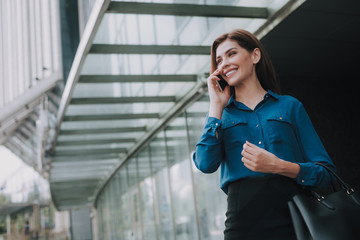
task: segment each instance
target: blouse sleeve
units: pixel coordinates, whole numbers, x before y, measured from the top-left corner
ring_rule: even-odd
[[[327,186],[331,183],[330,180],[330,175],[327,170],[320,166],[315,164],[314,162],[320,162],[328,166],[336,172],[336,169],[325,149],[313,126],[311,121],[306,111],[300,102],[295,111],[295,117],[294,121],[296,122],[295,130],[298,137],[300,146],[302,149],[304,159],[304,163],[298,163],[300,166],[300,171],[298,175],[297,182],[302,185],[316,187],[321,188]]]
[[[221,161],[223,158],[224,152],[223,148],[222,139],[221,120],[211,117],[207,117],[202,136],[200,138],[196,146],[196,150],[193,156],[193,160],[197,168],[201,171],[205,173],[211,173],[216,171],[220,165]]]

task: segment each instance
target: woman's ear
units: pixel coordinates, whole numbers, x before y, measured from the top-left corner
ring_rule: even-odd
[[[253,56],[251,56],[252,58],[253,64],[257,64],[260,60],[261,58],[261,53],[259,48],[255,48],[251,54]]]

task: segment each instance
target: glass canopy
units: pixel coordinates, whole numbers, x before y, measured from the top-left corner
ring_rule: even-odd
[[[148,2],[98,0],[95,5],[86,27],[66,85],[59,112],[58,136],[54,149],[50,178],[53,200],[58,209],[65,209],[72,206],[90,204],[101,187],[105,185],[114,172],[130,157],[141,150],[141,147],[191,103],[200,98],[206,93],[205,75],[209,73],[210,45],[217,36],[236,28],[242,28],[262,36],[278,22],[281,11],[289,11],[291,1],[281,0],[199,0],[163,1],[159,0]],[[207,109],[202,109],[191,114],[206,114]]]

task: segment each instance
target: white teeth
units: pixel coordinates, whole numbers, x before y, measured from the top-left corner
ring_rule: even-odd
[[[237,70],[233,70],[231,71],[227,73],[226,72],[226,76],[228,76]]]

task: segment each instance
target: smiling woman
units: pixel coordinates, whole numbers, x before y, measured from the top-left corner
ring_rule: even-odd
[[[225,224],[225,240],[238,239],[296,239],[287,204],[293,195],[304,191],[303,186],[325,187],[330,184],[330,177],[324,168],[313,163],[322,162],[333,169],[335,168],[315,131],[309,118],[302,104],[296,99],[290,96],[280,95],[275,73],[272,64],[261,43],[253,34],[243,30],[236,30],[221,36],[213,42],[211,56],[211,74],[207,80],[210,102],[209,112],[202,135],[198,143],[193,159],[195,164],[200,171],[207,173],[215,172],[221,165],[221,188],[228,196],[228,205]],[[217,83],[221,77],[230,85],[222,90],[218,88]]]

